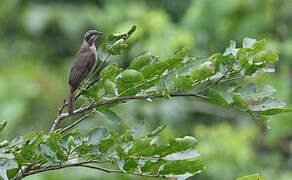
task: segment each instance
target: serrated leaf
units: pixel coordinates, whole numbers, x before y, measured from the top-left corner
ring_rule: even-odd
[[[181,138],[169,139],[169,144],[166,146],[161,146],[156,148],[156,150],[155,154],[159,154],[162,157],[166,156],[166,155],[178,152],[184,151],[189,149],[193,149],[197,143],[198,142],[194,137],[186,136],[183,138]]]
[[[248,99],[253,98],[255,100],[259,100],[257,99],[262,98],[270,96],[276,91],[272,86],[266,85],[262,90],[258,88],[258,86],[254,83],[249,83],[249,84],[244,87],[244,88],[239,91],[240,95],[245,99]]]
[[[252,174],[254,175],[250,175],[238,178],[235,180],[267,180],[267,179],[263,177],[258,174]]]
[[[100,140],[108,136],[109,130],[106,128],[102,128],[98,127],[100,128],[95,128],[91,130],[88,134],[88,145],[94,144],[93,145],[99,144]]]
[[[153,60],[155,57],[149,53],[142,55],[134,59],[129,66],[129,69],[133,69],[139,71],[145,67],[145,66],[150,64]]]
[[[211,99],[213,103],[219,104],[223,106],[223,107],[227,107],[229,106],[228,102],[224,97],[224,96],[219,93],[220,92],[215,89],[211,88],[209,90],[209,94],[212,99]]]
[[[113,137],[108,137],[110,138],[103,139],[100,141],[99,148],[102,153],[105,153],[106,152],[114,145],[115,141]]]
[[[242,108],[246,107],[245,100],[241,97],[239,93],[233,93],[232,96],[232,101],[233,99],[232,106],[234,106]]]
[[[100,114],[104,117],[116,123],[119,123],[121,120],[119,116],[113,111],[109,109],[107,109],[103,111],[99,111]]]
[[[183,91],[190,90],[194,87],[192,85],[193,81],[192,79],[186,76],[177,76],[179,77],[175,77],[173,80],[176,88],[180,91]]]
[[[259,70],[266,66],[266,65],[267,64],[263,63],[258,65],[255,64],[251,65],[245,69],[244,70],[244,75],[248,76],[252,76],[254,74]]]
[[[144,77],[143,77],[142,73],[139,72],[135,70],[129,69],[127,69],[121,73],[121,77],[117,80],[118,90],[119,93],[121,93],[126,90],[138,84],[143,82],[144,81]]]
[[[186,57],[189,51],[189,49],[187,48],[181,48],[183,49],[179,49],[170,57],[177,58],[181,58],[182,59]]]
[[[8,158],[2,157],[0,157],[0,179],[8,180],[8,177],[10,180],[10,176],[9,171],[14,169],[18,167],[17,163],[13,160]]]
[[[108,53],[112,54],[113,55],[117,55],[121,54],[123,49],[124,49],[129,45],[127,44],[126,44],[124,39],[120,39],[118,40],[113,44],[111,46],[107,46],[107,49]]]
[[[263,40],[257,41],[257,42],[253,44],[252,49],[253,51],[251,52],[256,53],[265,49],[266,45],[266,41],[264,38]]]
[[[242,45],[243,48],[252,48],[253,45],[257,42],[256,39],[246,38],[244,38]]]
[[[144,173],[153,172],[154,170],[154,172],[159,170],[161,166],[167,162],[167,161],[159,159],[159,160],[152,162],[154,161],[147,160],[143,166],[141,167],[141,171]]]
[[[111,64],[109,65],[103,69],[102,73],[101,71],[101,76],[103,80],[108,79],[112,81],[114,81],[116,77],[117,76],[124,70],[121,68],[116,67],[119,65],[115,64]]]
[[[48,145],[44,144],[41,144],[40,147],[42,156],[50,163],[55,163],[60,162],[57,157],[53,152]]]
[[[270,97],[266,97],[262,99],[256,104],[254,105],[251,105],[249,108],[254,111],[265,111],[269,109],[282,108],[286,105],[278,99],[276,98]]]
[[[194,149],[187,149],[187,150],[179,152],[174,152],[176,153],[169,154],[166,156],[162,158],[162,159],[170,161],[177,160],[181,160],[194,159],[201,155],[200,154],[198,150]]]
[[[67,158],[68,158],[66,154],[61,147],[61,142],[63,141],[62,137],[63,138],[61,134],[55,133],[50,133],[46,143],[54,153],[58,159],[58,160],[63,161],[67,160]]]
[[[253,58],[253,63],[256,63],[263,62],[267,64],[271,64],[276,62],[277,60],[278,62],[278,52],[274,52],[269,50],[265,50],[258,52]]]
[[[129,149],[128,153],[129,155],[138,156],[145,156],[145,157],[154,155],[156,146],[154,145],[150,145],[151,139],[143,139],[141,140],[137,140],[134,144],[131,149]]]
[[[83,143],[79,146],[77,146],[76,150],[78,153],[83,155],[84,154],[88,154],[94,147],[94,145],[90,144],[92,145],[85,144],[87,143]]]
[[[124,170],[129,173],[133,173],[137,170],[138,166],[138,161],[134,159],[127,159],[124,164],[123,169]]]
[[[204,169],[204,165],[203,164],[200,160],[196,159],[194,160],[187,160],[171,161],[167,162],[160,171],[159,173],[162,175],[168,175],[168,177],[171,177],[171,175],[179,175],[187,173],[189,173],[193,175],[199,173]]]
[[[10,179],[14,177],[19,171],[19,168],[12,168],[14,169],[10,169],[6,171],[7,173],[7,177]]]
[[[116,88],[114,82],[110,81],[112,80],[106,79],[104,82],[105,95],[110,96],[114,96],[116,95],[115,90]]]
[[[236,56],[237,53],[239,49],[236,48],[236,42],[232,40],[230,42],[230,47],[226,48],[225,53],[224,51],[223,56],[228,56],[229,55]]]
[[[192,74],[191,76],[193,80],[204,80],[209,77],[213,75],[214,73],[215,75],[215,72],[213,68],[211,66],[212,62],[208,61],[206,61],[206,62],[202,64],[198,67],[194,66],[193,71],[192,69]]]

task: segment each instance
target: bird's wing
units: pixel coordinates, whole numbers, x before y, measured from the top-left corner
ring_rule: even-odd
[[[77,89],[78,88],[80,83],[85,79],[93,67],[95,63],[96,59],[95,54],[91,52],[82,52],[84,53],[80,53],[76,56],[75,61],[71,70],[69,80],[69,84],[75,89]]]

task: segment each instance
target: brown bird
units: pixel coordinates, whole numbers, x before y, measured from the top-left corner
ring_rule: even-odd
[[[95,30],[91,30],[87,31],[84,37],[83,43],[77,54],[72,68],[71,69],[69,78],[70,92],[68,108],[69,115],[73,114],[73,109],[75,98],[75,94],[76,88],[77,90],[80,85],[80,84],[94,69],[97,63],[97,55],[96,48],[94,43],[98,36],[104,33],[100,32],[99,32]]]

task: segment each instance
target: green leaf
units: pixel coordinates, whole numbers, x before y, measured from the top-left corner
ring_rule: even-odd
[[[99,148],[102,153],[104,153],[108,151],[114,144],[115,143],[115,139],[112,137],[108,137],[110,138],[102,139],[100,142]]]
[[[278,52],[274,52],[269,50],[265,50],[258,52],[253,58],[253,63],[256,63],[263,62],[267,64],[271,64],[276,62],[277,60],[278,62]]]
[[[7,177],[10,179],[14,177],[19,171],[19,168],[12,168],[14,169],[10,169],[6,171],[7,173]]]
[[[256,104],[254,105],[251,105],[249,108],[254,111],[265,111],[269,109],[282,108],[286,105],[278,99],[276,98],[270,97],[266,97],[262,99]]]
[[[252,174],[254,175],[250,175],[238,178],[235,180],[267,180],[267,179],[263,177],[258,174]]]
[[[74,137],[71,135],[70,135],[68,139],[68,146],[71,150],[71,148],[76,146]]]
[[[4,120],[0,122],[0,132],[4,129],[7,124],[7,122],[8,121]]]
[[[252,48],[255,43],[257,42],[256,39],[246,38],[244,38],[242,45],[243,48]]]
[[[228,56],[229,55],[236,56],[237,53],[239,49],[236,48],[236,42],[232,40],[230,42],[230,47],[226,48],[225,53],[224,51],[223,56]]]
[[[198,150],[194,149],[186,149],[188,150],[172,153],[173,154],[168,154],[168,155],[162,158],[162,159],[170,161],[177,160],[181,160],[194,159],[200,156],[200,154]]]
[[[201,172],[205,168],[203,164],[200,160],[196,159],[194,160],[187,160],[171,161],[167,162],[160,171],[159,173],[162,175],[170,175],[166,177],[172,177],[172,175],[182,175],[188,173],[189,173],[193,175]]]
[[[145,66],[150,64],[151,62],[155,60],[155,57],[149,53],[142,55],[134,59],[129,66],[129,69],[133,69],[139,71],[141,71]]]
[[[209,94],[212,99],[211,99],[213,103],[219,104],[223,106],[224,107],[228,107],[229,105],[227,101],[224,97],[224,96],[220,94],[220,92],[215,89],[211,88],[209,90]]]
[[[246,107],[245,100],[241,97],[239,93],[233,93],[232,96],[232,101],[233,99],[232,106],[243,108]]]
[[[244,70],[244,75],[249,76],[251,76],[256,73],[256,71],[261,69],[267,65],[263,63],[262,64],[256,65],[255,64],[251,65]]]
[[[158,171],[161,166],[167,162],[167,161],[159,159],[158,161],[153,161],[155,162],[147,160],[143,166],[141,167],[141,171],[144,173],[150,173],[148,172]]]
[[[17,164],[14,160],[4,157],[0,157],[0,179],[8,180],[9,177],[10,179],[10,173],[11,171],[9,170],[17,169],[18,165]]]
[[[116,113],[109,109],[107,109],[103,111],[99,111],[99,112],[103,117],[108,119],[116,123],[118,123],[122,120],[120,118]]]
[[[113,55],[117,55],[121,54],[123,49],[124,49],[129,45],[127,44],[126,44],[124,39],[119,39],[121,40],[117,40],[113,45],[107,47],[107,51],[111,54]]]
[[[50,133],[46,143],[54,153],[57,156],[58,160],[63,161],[67,160],[68,158],[66,154],[63,150],[61,144],[63,142],[63,138],[61,134],[55,133]]]
[[[173,81],[174,81],[175,86],[179,91],[183,91],[190,90],[193,88],[193,84],[192,86],[193,81],[192,79],[186,76],[177,76],[179,77],[175,77]]]
[[[263,115],[273,115],[281,113],[290,112],[292,112],[292,109],[278,108],[270,108],[272,109],[268,109],[261,112]]]
[[[160,154],[161,157],[163,157],[169,154],[170,154],[183,151],[194,148],[198,141],[193,137],[187,136],[183,137],[185,138],[181,138],[169,139],[169,144],[166,146],[161,146],[156,148],[156,152],[153,154]]]
[[[116,67],[119,65],[115,64],[111,64],[109,65],[103,69],[102,73],[101,71],[101,76],[103,80],[108,79],[112,81],[114,81],[116,77],[117,76],[124,70],[121,68]]]
[[[138,166],[138,161],[134,159],[127,159],[124,164],[123,166],[123,170],[124,170],[129,173],[133,173],[137,170]]]
[[[88,134],[88,145],[94,145],[99,144],[100,140],[107,137],[109,132],[110,131],[106,128],[102,128],[98,127],[100,128],[95,128],[91,130]]]
[[[48,145],[44,144],[41,144],[40,147],[42,156],[50,163],[55,163],[60,162],[57,157],[53,152]]]
[[[270,96],[276,91],[272,86],[266,85],[263,90],[259,89],[257,85],[254,83],[249,83],[249,84],[239,91],[241,97],[247,100],[251,98],[255,100],[259,100],[257,99],[262,98]]]
[[[144,156],[146,157],[154,155],[155,151],[156,145],[150,145],[151,139],[143,139],[141,140],[137,140],[132,147],[132,148],[129,149],[128,153],[129,155],[138,156]]]
[[[135,70],[131,69],[127,69],[121,73],[121,77],[117,80],[118,88],[118,92],[121,93],[126,90],[133,87],[134,86],[144,81],[144,77],[143,77],[142,73],[139,72]]]
[[[180,48],[182,49],[178,49],[171,57],[176,58],[181,58],[182,59],[186,57],[189,52],[189,49],[187,48]]]
[[[135,31],[136,29],[136,25],[133,25],[128,32],[122,33],[115,33],[109,34],[108,39],[109,41],[113,42],[118,40],[121,39],[127,40]]]
[[[192,74],[191,76],[193,80],[204,80],[209,77],[215,74],[215,72],[213,68],[211,66],[212,62],[208,61],[202,64],[198,67],[194,66],[193,71],[192,69]]]
[[[252,49],[253,51],[251,52],[256,53],[265,49],[266,45],[266,41],[264,38],[263,40],[257,41],[257,42],[253,44]]]
[[[116,94],[115,92],[116,88],[114,82],[110,81],[112,80],[107,79],[104,81],[104,85],[105,93],[107,96],[115,96]]]
[[[76,148],[76,151],[80,154],[82,155],[87,154],[94,148],[94,145],[90,144],[92,145],[87,145],[84,141],[81,145]]]
[[[151,132],[148,134],[147,133],[147,137],[151,137],[155,136],[163,130],[166,126],[166,124],[161,126],[160,126],[156,128]]]

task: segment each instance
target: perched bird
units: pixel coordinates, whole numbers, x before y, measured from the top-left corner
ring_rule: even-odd
[[[72,68],[71,69],[69,78],[70,92],[68,108],[69,115],[73,114],[73,109],[75,98],[75,94],[76,88],[77,90],[80,85],[80,84],[91,72],[95,67],[97,63],[97,55],[96,48],[94,43],[97,38],[104,33],[95,30],[91,30],[87,31],[84,37],[83,43],[77,54]]]

